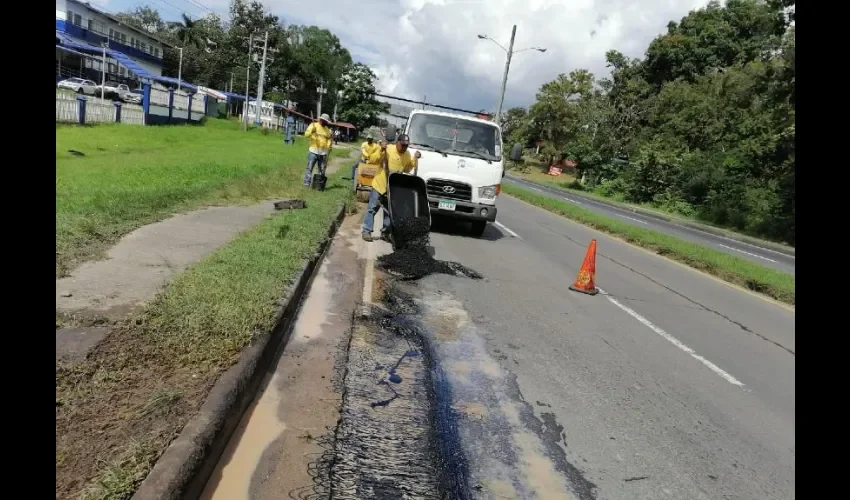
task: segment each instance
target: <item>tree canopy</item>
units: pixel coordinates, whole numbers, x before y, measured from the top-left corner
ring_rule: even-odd
[[[526,110],[510,110],[502,119],[511,140],[530,145],[542,139],[545,160],[566,159],[577,161],[587,188],[628,201],[651,204],[757,235],[795,243],[795,54],[794,1],[782,0],[728,0],[724,6],[715,1],[668,25],[667,32],[652,40],[643,59],[630,59],[614,49],[605,54],[611,76],[598,80],[586,70],[577,70],[542,85],[534,103]]]

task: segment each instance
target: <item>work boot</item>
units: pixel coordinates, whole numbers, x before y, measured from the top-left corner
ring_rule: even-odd
[[[372,242],[373,240],[371,233],[366,232],[362,232],[362,239],[367,242]]]

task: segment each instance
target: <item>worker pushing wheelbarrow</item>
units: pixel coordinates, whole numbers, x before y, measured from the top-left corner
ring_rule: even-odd
[[[353,187],[357,200],[363,202],[367,202],[372,188],[372,182],[377,172],[380,167],[382,147],[386,146],[385,140],[380,143],[375,141],[375,138],[371,133],[366,136],[366,141],[361,144],[361,156],[358,163],[352,166],[352,171]]]
[[[417,172],[417,162],[421,155],[418,151],[412,158],[407,148],[410,142],[406,134],[401,134],[394,145],[388,147],[382,141],[381,150],[381,162],[372,180],[372,188],[369,195],[369,203],[362,229],[362,238],[366,241],[373,241],[372,234],[374,226],[374,218],[379,208],[383,207],[383,227],[381,233],[381,238],[392,243],[391,235],[392,227],[392,208],[397,208],[396,212],[400,215],[405,212],[404,216],[411,216],[417,217],[422,213],[426,214],[430,220],[424,181],[416,176]],[[390,194],[388,190],[394,186],[398,186],[398,192]],[[407,205],[414,207],[413,212],[408,215]],[[403,182],[401,177],[410,177],[407,182]],[[402,173],[413,175],[397,177]],[[426,201],[420,204],[421,199]]]

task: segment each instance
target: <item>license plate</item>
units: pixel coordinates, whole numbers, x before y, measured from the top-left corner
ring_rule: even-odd
[[[456,203],[452,201],[440,200],[438,203],[438,208],[440,209],[454,211],[456,208]]]

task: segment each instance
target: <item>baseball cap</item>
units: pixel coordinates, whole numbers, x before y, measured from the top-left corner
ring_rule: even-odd
[[[396,141],[398,144],[409,145],[409,138],[407,134],[399,134]]]

